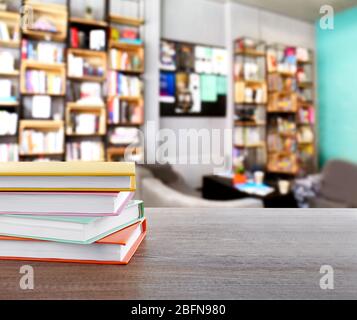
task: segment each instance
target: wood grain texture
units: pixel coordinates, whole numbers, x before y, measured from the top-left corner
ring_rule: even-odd
[[[26,263],[4,261],[0,261],[0,299],[333,299],[357,299],[357,212],[346,210],[328,210],[236,209],[148,209],[148,236],[128,266],[105,266],[47,263],[27,263],[35,268],[35,289],[31,291],[23,291],[19,289],[20,267]],[[335,290],[327,291],[320,290],[320,267],[327,264],[335,268]]]

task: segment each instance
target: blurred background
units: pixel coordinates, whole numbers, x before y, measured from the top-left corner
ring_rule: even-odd
[[[355,57],[357,29],[357,0],[326,1],[240,0],[235,1],[191,0],[86,0],[48,1],[32,0],[12,1],[0,0],[0,162],[19,161],[138,161],[139,196],[150,206],[163,207],[240,207],[293,208],[297,207],[338,208],[356,207],[357,150],[355,146],[357,111],[357,61]],[[219,175],[215,169],[224,162],[228,165]],[[167,139],[161,129],[171,129],[171,139]],[[212,132],[219,129],[219,141],[213,139]],[[168,149],[174,150],[173,157],[168,156]],[[224,130],[231,130],[231,136],[224,135]],[[180,142],[185,141],[186,148],[180,148]]]

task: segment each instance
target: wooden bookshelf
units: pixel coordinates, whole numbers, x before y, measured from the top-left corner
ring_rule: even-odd
[[[118,24],[135,27],[140,27],[144,25],[145,23],[144,19],[129,17],[122,16],[118,15],[110,15],[110,17],[109,18],[111,23]]]
[[[74,24],[90,26],[90,27],[105,28],[108,26],[108,23],[105,21],[96,20],[83,18],[79,17],[70,17],[69,20],[70,23]]]
[[[267,75],[269,83],[280,83],[280,90],[269,88],[268,119],[268,130],[270,135],[279,136],[282,140],[282,145],[288,145],[291,150],[282,150],[268,149],[268,163],[267,170],[271,173],[279,175],[289,175],[294,176],[298,174],[305,174],[314,172],[314,168],[306,169],[304,164],[302,154],[303,150],[312,146],[315,142],[315,138],[308,141],[301,141],[300,132],[305,126],[314,127],[314,124],[306,121],[302,123],[299,119],[301,110],[312,106],[311,101],[303,101],[301,96],[304,90],[310,90],[314,91],[314,86],[313,79],[307,79],[303,76],[303,81],[299,80],[299,72],[302,72],[300,68],[311,67],[310,73],[313,74],[312,53],[310,50],[309,58],[303,60],[297,57],[298,48],[290,46],[278,45],[274,45],[268,48],[269,53],[267,56],[268,61],[274,61],[274,52],[276,56],[280,55],[280,60],[275,64],[277,69],[268,69]],[[295,127],[294,132],[274,132],[276,124],[273,119],[279,119]],[[295,55],[295,59],[282,58],[284,54]],[[270,82],[270,77],[273,75],[281,78],[274,79]],[[291,64],[293,60],[297,61],[295,65]],[[315,152],[310,157],[316,158]],[[269,65],[274,67],[274,62]]]
[[[34,26],[29,28],[28,24],[23,24],[22,32],[23,36],[34,39],[39,40],[46,40],[53,41],[64,42],[67,36],[67,23],[68,17],[67,6],[58,4],[50,3],[43,4],[43,3],[30,0],[25,0],[24,4],[29,6],[33,10],[34,20],[34,24],[40,19],[45,19],[50,22],[55,29],[54,31],[35,29]]]
[[[10,101],[8,102],[0,101],[0,107],[4,107],[6,108],[11,107],[9,108],[14,108],[19,106],[19,104],[16,100],[16,102],[10,102]]]
[[[94,136],[100,137],[106,135],[106,110],[104,105],[94,106],[96,105],[82,105],[74,103],[68,103],[66,109],[66,136],[89,137],[96,137]],[[89,134],[83,133],[77,133],[73,132],[73,125],[75,125],[71,123],[71,117],[72,113],[81,114],[93,114],[99,117],[99,128],[98,132],[90,133]]]
[[[55,96],[64,96],[66,92],[66,73],[65,64],[59,63],[48,64],[36,61],[27,60],[23,60],[21,64],[20,90],[22,95],[30,95],[43,94]],[[26,85],[26,74],[28,70],[32,70],[43,71],[45,72],[47,76],[55,76],[60,77],[61,81],[61,89],[59,93],[51,92],[36,92],[28,91]]]
[[[109,27],[112,24],[122,27],[138,28],[139,38],[145,24],[144,19],[137,19],[109,13],[109,0],[103,1],[106,7],[103,11],[105,15],[104,20],[88,19],[77,16],[71,16],[71,6],[72,0],[67,1],[65,5],[33,0],[22,0],[21,5],[28,5],[33,11],[34,24],[30,25],[24,24],[20,31],[20,14],[0,11],[0,22],[5,22],[9,29],[10,36],[9,40],[0,40],[0,47],[19,50],[22,45],[22,40],[27,40],[26,45],[32,44],[35,54],[38,49],[36,45],[30,42],[44,41],[49,43],[53,42],[64,48],[64,63],[48,63],[26,59],[20,54],[20,61],[18,69],[10,72],[0,72],[0,78],[8,78],[12,81],[19,80],[19,85],[13,86],[18,88],[17,101],[6,101],[0,102],[0,109],[18,113],[19,119],[17,141],[21,160],[34,160],[38,158],[46,158],[62,160],[66,159],[65,142],[99,141],[103,149],[101,153],[100,161],[113,159],[122,152],[116,148],[110,147],[107,126],[118,127],[140,127],[143,123],[128,123],[108,124],[107,104],[90,106],[68,101],[79,98],[72,91],[81,85],[80,82],[95,82],[105,84],[108,71],[112,71],[141,79],[144,72],[145,49],[143,44],[133,44],[122,41],[111,41],[108,35]],[[26,149],[22,150],[24,135],[25,130],[44,132],[62,131],[64,143],[61,152],[22,152],[31,149],[25,144]],[[87,34],[91,30],[101,29],[107,31],[105,51],[98,51],[74,48],[70,48],[69,27],[75,27]],[[47,75],[55,75],[60,77],[62,85],[60,92],[33,92],[32,88],[26,84],[27,71],[31,70],[42,71]],[[31,103],[31,99],[38,95],[47,95],[51,97],[52,112],[51,117],[57,119],[61,116],[63,120],[47,120],[27,119],[28,115],[19,107],[26,103]],[[98,131],[92,134],[78,134],[72,131],[71,117],[72,113],[89,113],[98,115],[100,119],[100,127]],[[139,67],[129,68],[120,67],[115,68],[108,65],[108,58],[110,58],[110,49],[115,49],[138,55],[143,64]],[[68,54],[81,57],[92,65],[102,68],[104,73],[84,72],[82,76],[70,75],[68,61]],[[144,108],[144,98],[142,94],[138,96],[120,96],[120,100],[133,105],[138,108]],[[105,91],[103,86],[102,97],[104,101],[111,98],[104,95]],[[55,30],[46,29],[46,23],[37,23],[49,21],[48,27],[54,27]],[[67,82],[71,92],[67,94]],[[142,149],[135,149],[135,153],[140,153]],[[27,132],[25,136],[31,136]]]
[[[246,169],[261,168],[263,171],[265,167],[266,149],[265,137],[266,109],[266,105],[268,101],[268,97],[266,77],[266,65],[265,61],[266,49],[266,44],[262,41],[246,37],[242,37],[234,41],[234,52],[233,56],[234,62],[234,113],[235,117],[234,122],[234,137],[239,132],[240,139],[234,138],[234,143],[233,147],[234,153],[234,159],[239,157],[255,159],[249,162],[245,161]],[[249,75],[244,71],[247,63],[255,64],[257,73]],[[254,139],[250,137],[253,133]],[[248,109],[250,116],[247,116]],[[256,143],[257,140],[262,142]],[[256,118],[262,116],[264,118]],[[260,139],[256,139],[258,135]]]
[[[55,156],[60,156],[64,154],[64,145],[62,145],[62,149],[58,151],[54,152],[47,151],[41,152],[25,152],[22,150],[23,142],[24,137],[23,136],[25,130],[30,130],[46,132],[62,132],[63,135],[64,127],[64,121],[46,120],[20,120],[19,127],[19,138],[20,156],[25,157],[50,156],[48,157]]]
[[[67,54],[82,58],[93,67],[100,68],[104,74],[100,76],[96,75],[88,75],[76,76],[71,74],[71,67],[69,64],[69,59],[67,59],[67,71],[68,79],[73,80],[80,81],[84,81],[103,82],[106,80],[107,62],[107,55],[105,52],[90,50],[69,48]]]
[[[113,37],[111,32],[108,48],[109,52],[108,53],[109,61],[108,66],[112,73],[123,74],[124,76],[137,78],[143,83],[142,76],[145,71],[145,47],[143,43],[129,43],[120,38],[120,32],[118,32],[119,37]],[[145,23],[144,19],[129,17],[118,14],[110,14],[109,19],[110,27],[114,29],[114,30],[121,27],[137,28],[138,36],[138,40],[142,40],[142,36],[141,33]],[[140,96],[110,95],[107,100],[108,106],[108,111],[114,98],[119,98],[119,113],[123,112],[122,105],[123,102],[129,104],[128,108],[144,108],[144,98],[142,92]],[[111,147],[110,138],[108,135],[108,142],[107,157],[108,161],[114,161],[117,157],[121,158],[124,154],[126,148],[118,147]],[[110,128],[109,132],[113,131],[113,129],[122,127],[124,128],[139,127],[144,123],[130,122],[132,121],[126,122],[112,123],[109,117],[109,112],[107,121]],[[142,152],[142,148],[136,148],[134,153],[138,153]],[[142,114],[144,117],[144,112],[142,109]],[[141,16],[139,12],[137,16]]]

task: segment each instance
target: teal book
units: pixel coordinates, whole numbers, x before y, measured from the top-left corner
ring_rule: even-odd
[[[97,217],[77,217],[43,216],[34,216],[6,215],[0,216],[0,235],[58,242],[78,244],[91,244],[107,236],[143,220],[144,216],[144,207],[142,201],[131,201],[119,216]]]

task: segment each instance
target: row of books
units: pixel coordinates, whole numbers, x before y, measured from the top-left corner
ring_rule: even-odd
[[[72,27],[70,30],[70,44],[71,48],[79,48],[92,50],[101,51],[105,50],[106,46],[106,32],[103,30],[92,30],[88,31],[80,30],[76,27]]]
[[[71,113],[70,120],[70,126],[66,128],[70,132],[76,134],[95,134],[99,133],[100,129],[101,116],[100,118],[100,116],[96,114],[86,113]]]
[[[239,104],[236,108],[234,118],[235,121],[244,121],[265,124],[266,120],[266,107],[264,106],[254,106],[250,107],[244,106],[239,106]]]
[[[311,106],[312,107],[304,108],[300,108],[298,112],[298,119],[300,124],[315,124],[315,109]]]
[[[236,60],[234,66],[234,76],[236,80],[253,81],[264,81],[265,79],[265,75],[266,71],[264,67],[266,63],[259,63],[261,62],[255,60],[244,62],[242,61],[242,57],[236,57]]]
[[[5,79],[0,79],[0,89],[1,87],[0,94],[0,101],[16,101],[16,97],[14,97],[14,88],[12,83],[11,80]]]
[[[142,201],[131,201],[136,190],[135,183],[135,165],[131,163],[73,163],[57,162],[53,163],[39,162],[27,162],[14,164],[8,163],[0,166],[0,200],[1,204],[0,215],[0,259],[9,260],[16,260],[120,265],[128,263],[145,237],[146,233],[146,220],[144,216],[144,207]]]
[[[64,137],[64,133],[62,129],[57,131],[52,131],[46,132],[29,129],[22,130],[21,149],[22,153],[27,154],[58,154],[63,153]]]
[[[42,70],[26,70],[26,90],[28,93],[43,94],[61,94],[64,85],[61,76],[56,74],[48,73]]]
[[[264,136],[264,129],[259,127],[236,127],[234,130],[234,144],[238,146],[249,146],[262,145],[265,139]]]
[[[3,73],[11,72],[15,71],[15,57],[11,52],[7,51],[0,51],[0,72]]]
[[[114,49],[110,49],[110,55],[111,67],[116,70],[127,71],[141,71],[143,68],[143,62],[141,56],[135,51],[126,51]]]
[[[302,126],[304,127],[299,127],[299,129],[297,135],[298,142],[301,144],[312,144],[314,141],[314,134],[313,129],[309,126]]]
[[[140,37],[139,30],[137,27],[121,26],[117,26],[119,27],[112,27],[110,30],[110,38],[112,42],[117,43],[125,43],[135,45],[142,45],[143,41]]]
[[[268,74],[268,87],[270,92],[276,91],[278,92],[283,91],[287,92],[296,91],[297,87],[297,83],[296,79],[283,77],[279,74],[278,73]]]
[[[133,76],[129,76],[113,71],[109,71],[109,86],[108,90],[109,92],[109,96],[116,96],[116,95],[128,97],[133,97],[137,98],[142,96],[143,83],[142,80],[138,77]]]
[[[268,134],[268,147],[269,153],[293,153],[297,152],[297,142],[295,137],[289,137],[283,136],[275,131],[270,131]]]
[[[267,92],[266,85],[263,85],[259,87],[254,87],[246,86],[245,82],[241,81],[239,81],[235,83],[235,102],[238,103],[251,103],[262,104],[266,103],[267,99]]]
[[[19,154],[18,145],[13,143],[0,143],[0,162],[15,162],[19,161]]]
[[[297,70],[297,65],[296,48],[292,47],[287,47],[283,49],[276,49],[272,48],[268,49],[267,54],[267,64],[268,72],[281,72],[286,73],[295,74]]]
[[[82,141],[78,142],[68,142],[66,145],[66,161],[101,161],[105,158],[104,151],[104,146],[102,142],[94,141]]]
[[[30,60],[39,61],[43,63],[62,63],[64,60],[64,45],[59,43],[37,41],[32,41],[27,39],[23,39],[21,46],[21,59],[26,59]]]
[[[105,71],[103,67],[93,63],[87,59],[72,54],[68,54],[68,76],[73,77],[93,76],[96,77],[103,77],[105,73]]]
[[[108,117],[109,123],[114,124],[139,124],[143,123],[143,107],[136,103],[132,103],[127,101],[120,100],[120,97],[114,97],[109,100],[108,107]]]
[[[0,111],[0,136],[7,135],[15,135],[17,131],[18,116],[17,113],[12,113],[5,111]]]
[[[19,34],[16,28],[11,29],[5,22],[1,21],[0,22],[0,40],[3,41],[12,41],[10,40],[17,41],[19,38]]]

